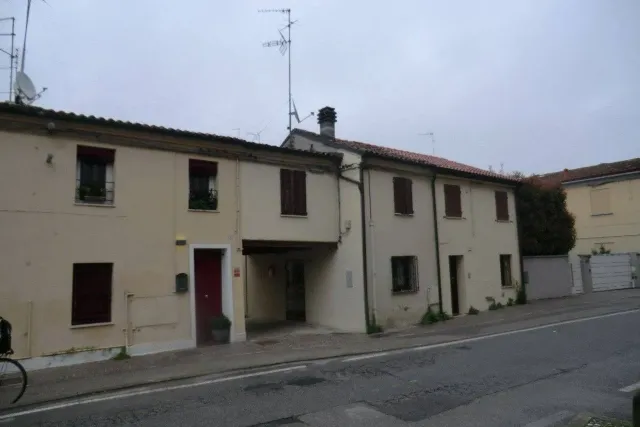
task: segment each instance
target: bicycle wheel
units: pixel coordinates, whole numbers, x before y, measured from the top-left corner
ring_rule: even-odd
[[[25,391],[27,386],[27,376],[26,372],[20,363],[15,360],[6,358],[0,358],[0,407],[15,403],[21,398]]]

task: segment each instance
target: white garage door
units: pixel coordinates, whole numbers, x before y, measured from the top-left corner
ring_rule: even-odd
[[[610,255],[595,255],[590,258],[593,291],[603,291],[629,288],[633,287],[632,273],[630,255],[628,254],[614,254]]]

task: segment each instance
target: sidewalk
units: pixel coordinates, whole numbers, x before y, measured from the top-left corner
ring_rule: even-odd
[[[275,338],[142,356],[120,361],[105,361],[29,372],[29,386],[23,398],[13,408],[161,382],[288,363],[353,355],[440,343],[484,335],[523,329],[548,324],[640,308],[640,290],[624,290],[536,302],[521,306],[507,307],[500,310],[458,317],[449,321],[424,327],[418,326],[407,329],[373,335],[355,334],[286,335]]]

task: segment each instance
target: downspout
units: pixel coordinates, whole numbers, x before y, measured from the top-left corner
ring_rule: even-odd
[[[363,179],[364,179],[364,173],[362,165],[360,165],[360,182],[339,174],[339,178],[351,183],[357,185],[360,193],[361,212],[362,234],[363,269],[364,300],[365,318],[365,322],[367,330],[370,326],[370,320],[368,296],[368,285],[367,262],[366,233],[366,227],[365,198]]]
[[[370,230],[371,242],[371,250],[373,254],[371,263],[372,283],[372,298],[373,308],[372,306],[374,317],[377,313],[377,292],[376,285],[377,281],[376,260],[375,253],[376,255],[375,236],[375,232],[373,218],[373,213],[371,191],[371,172],[368,168],[367,173],[368,182],[367,191],[369,209],[368,228]],[[376,323],[378,320],[376,317]],[[364,204],[363,209],[364,211]]]
[[[437,272],[438,288],[439,310],[441,314],[443,312],[442,289],[441,267],[440,262],[439,237],[438,221],[437,212],[436,199],[437,201],[436,192],[436,188],[435,183],[437,175],[434,173],[432,177],[431,183],[432,201],[433,215],[434,225],[434,238],[435,244],[436,262]]]
[[[526,291],[524,279],[524,274],[523,253],[521,245],[521,235],[522,231],[521,226],[518,215],[518,199],[517,194],[520,188],[521,183],[514,188],[514,197],[515,217],[517,228],[517,233],[516,235],[519,254],[518,254],[520,266],[520,283],[524,290],[526,296]]]
[[[338,243],[341,244],[342,242],[342,226],[341,203],[341,192],[340,179],[341,175],[340,170],[338,167],[337,174],[337,192],[338,200],[337,198],[338,208]]]

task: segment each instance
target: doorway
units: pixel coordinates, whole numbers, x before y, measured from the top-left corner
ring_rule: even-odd
[[[285,303],[286,315],[286,320],[293,321],[297,321],[306,322],[305,285],[305,275],[304,262],[300,260],[292,260],[287,262],[285,267],[286,273],[286,299]]]
[[[462,262],[462,256],[457,256],[449,256],[449,269],[451,294],[452,314],[455,315],[460,315],[460,270]]]
[[[212,336],[210,326],[211,318],[222,314],[222,251],[215,249],[196,249],[194,252],[194,283],[196,330],[196,343],[198,346],[205,345],[212,343]]]

